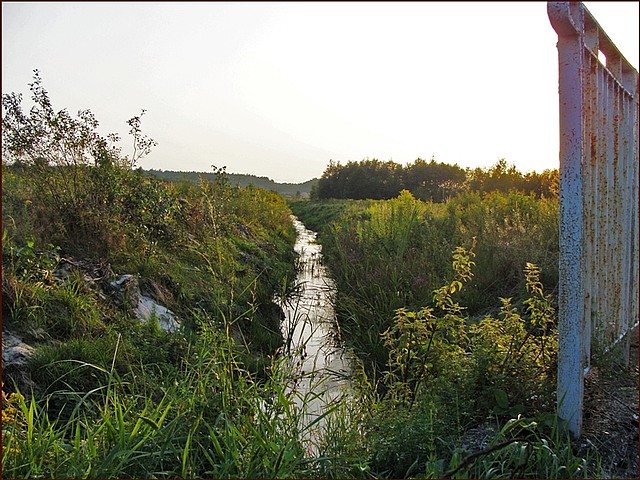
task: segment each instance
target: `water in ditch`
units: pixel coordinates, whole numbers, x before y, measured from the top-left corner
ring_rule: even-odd
[[[326,423],[326,418],[322,417],[341,396],[349,394],[350,358],[348,351],[334,342],[335,316],[333,305],[335,287],[322,262],[321,246],[316,241],[316,233],[307,229],[297,218],[292,217],[297,234],[295,249],[299,256],[300,267],[297,279],[298,293],[282,305],[284,312],[283,333],[287,342],[293,365],[293,376],[290,387],[295,393],[294,398],[297,405],[303,412],[302,421],[303,438],[301,440],[311,455],[317,452],[317,441]]]

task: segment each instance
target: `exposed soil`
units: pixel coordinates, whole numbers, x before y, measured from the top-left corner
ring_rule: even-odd
[[[583,456],[597,450],[601,458],[600,466],[594,461],[590,461],[589,477],[608,478],[639,478],[639,466],[638,379],[638,329],[631,333],[629,363],[627,367],[614,353],[594,364],[585,379],[584,413],[583,422],[583,434],[577,443],[578,451]]]

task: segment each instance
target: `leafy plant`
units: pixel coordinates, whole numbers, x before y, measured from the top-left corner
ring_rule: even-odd
[[[424,307],[417,312],[413,312],[402,309],[397,310],[392,326],[381,334],[389,351],[389,370],[383,375],[383,381],[388,387],[388,394],[402,401],[406,401],[412,404],[420,387],[428,387],[429,379],[445,373],[447,360],[451,357],[461,355],[467,342],[465,331],[465,319],[461,317],[462,308],[451,296],[462,288],[463,282],[467,282],[472,276],[471,268],[474,263],[471,259],[474,253],[458,246],[453,255],[453,266],[456,276],[449,284],[435,290],[433,298],[435,307]]]
[[[555,384],[555,360],[557,352],[557,336],[555,310],[551,307],[549,297],[545,296],[539,281],[540,269],[531,263],[526,265],[527,286],[530,296],[524,300],[525,308],[525,315],[520,314],[511,304],[511,299],[501,299],[502,305],[498,318],[486,317],[470,329],[472,340],[472,356],[475,366],[478,400],[485,408],[495,403],[497,407],[496,413],[510,415],[552,407]]]

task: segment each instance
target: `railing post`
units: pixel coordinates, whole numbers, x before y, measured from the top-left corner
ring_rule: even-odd
[[[560,119],[560,214],[559,286],[558,301],[559,307],[558,384],[557,389],[559,417],[566,422],[571,433],[577,437],[581,434],[584,379],[583,357],[584,343],[584,304],[582,248],[583,230],[582,226],[583,210],[581,163],[583,143],[582,116],[582,27],[583,23],[582,10],[567,2],[549,2],[548,13],[552,25],[558,34]]]

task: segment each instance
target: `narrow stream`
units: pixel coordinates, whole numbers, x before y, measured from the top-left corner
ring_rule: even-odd
[[[282,305],[285,315],[283,330],[285,340],[289,340],[291,356],[294,366],[294,378],[290,387],[296,391],[295,399],[298,406],[305,412],[303,416],[304,427],[310,424],[327,410],[332,402],[348,392],[351,369],[348,352],[333,341],[333,333],[335,326],[335,316],[333,305],[335,286],[322,263],[321,245],[316,242],[316,232],[310,231],[297,218],[292,217],[297,233],[295,251],[299,254],[300,268],[296,282],[300,287],[299,295]],[[310,454],[317,453],[317,437],[325,423],[323,418],[310,428],[306,428],[302,440]]]

